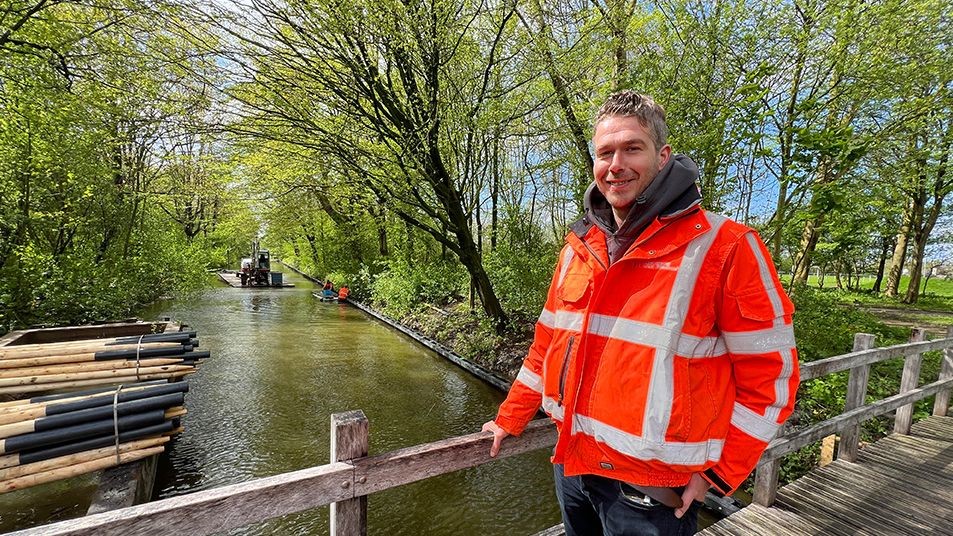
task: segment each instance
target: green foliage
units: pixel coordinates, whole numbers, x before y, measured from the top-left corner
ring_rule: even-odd
[[[89,3],[67,2],[14,2],[0,19],[0,312],[0,331],[38,324],[79,323],[127,316],[140,304],[174,292],[185,292],[205,282],[204,266],[223,257],[222,236],[209,238],[221,216],[235,212],[222,192],[227,172],[215,163],[208,137],[201,136],[195,118],[206,114],[209,104],[207,89],[185,78],[185,70],[196,73],[203,68],[203,56],[194,52],[189,40],[168,33],[158,18],[168,14],[163,4],[144,9],[121,0]],[[189,152],[202,145],[204,153]]]
[[[372,284],[374,305],[393,317],[400,317],[425,303],[438,304],[446,304],[462,300],[467,295],[468,279],[465,271],[457,264],[444,262],[423,266],[411,267],[399,261],[388,263],[388,269],[377,275]]]
[[[879,345],[897,344],[905,340],[908,334],[901,328],[893,328],[885,325],[872,315],[861,310],[851,304],[844,304],[841,294],[831,291],[824,291],[808,286],[801,285],[795,287],[791,294],[796,310],[794,320],[794,326],[800,359],[805,362],[850,352],[853,344],[854,333],[871,333],[877,335]]]
[[[565,227],[576,215],[590,175],[585,159],[590,118],[607,93],[626,86],[650,93],[667,108],[673,147],[697,160],[705,207],[770,225],[763,231],[778,264],[788,269],[799,258],[829,274],[871,273],[907,215],[928,235],[950,190],[939,179],[949,176],[951,37],[945,3],[934,0],[876,3],[849,2],[779,3],[671,1],[663,11],[650,3],[577,4],[569,13],[544,4],[434,0],[426,3],[257,0],[243,13],[224,3],[149,3],[148,9],[127,0],[40,2],[13,1],[0,24],[0,330],[37,323],[81,322],[125,315],[140,303],[201,284],[205,266],[235,267],[254,239],[302,270],[351,285],[355,298],[370,301],[394,317],[418,318],[427,331],[473,357],[506,351],[485,316],[513,318],[513,332],[529,327],[542,306]],[[795,329],[802,360],[810,361],[850,351],[854,332],[875,333],[881,346],[904,341],[907,333],[884,326],[853,303],[882,303],[880,297],[797,287]],[[842,374],[803,385],[797,417],[804,424],[840,411],[846,379]],[[953,311],[953,282],[934,278],[919,306]],[[899,374],[896,362],[876,366],[870,394],[889,393]],[[471,273],[484,296],[499,297],[503,310],[469,311]],[[816,456],[808,448],[784,470]],[[215,34],[231,35],[230,47],[218,47]],[[935,374],[936,356],[924,362],[924,374]],[[510,338],[525,345],[527,331]],[[913,260],[923,258],[923,237]],[[854,277],[861,290],[872,282]],[[166,29],[190,28],[183,36]]]
[[[559,250],[547,244],[541,244],[542,247],[532,250],[509,247],[501,247],[484,255],[484,264],[494,285],[501,297],[502,302],[509,312],[522,316],[537,316],[544,304]]]
[[[135,246],[135,253],[124,258],[111,258],[97,263],[93,256],[80,251],[55,257],[31,245],[17,252],[17,262],[3,267],[3,283],[0,287],[0,331],[40,324],[45,325],[79,324],[128,317],[140,306],[170,293],[182,294],[203,287],[207,282],[205,255],[207,249],[197,243],[189,244],[172,234],[155,233]]]
[[[870,314],[842,301],[842,297],[837,292],[823,291],[806,286],[796,286],[792,295],[796,308],[794,324],[799,356],[802,363],[851,352],[853,348],[853,338],[856,333],[875,334],[878,347],[905,343],[909,335],[909,330],[885,325]],[[802,383],[799,390],[796,420],[799,425],[817,422],[837,415],[842,412],[848,377],[846,371]],[[902,362],[894,360],[873,367],[872,378],[898,380]],[[894,393],[886,384],[877,385],[878,379],[873,379],[869,392],[872,397],[879,399]]]
[[[876,335],[876,346],[890,346],[907,342],[910,334],[909,329],[885,325],[872,315],[858,308],[850,298],[858,293],[820,290],[809,286],[796,286],[792,295],[796,308],[794,324],[799,355],[802,363],[851,352],[854,333],[868,333]],[[844,399],[847,390],[848,372],[844,371],[802,383],[797,395],[798,404],[790,423],[798,429],[837,416],[844,411]],[[867,402],[881,400],[898,392],[903,365],[903,359],[892,359],[872,366],[867,393]],[[819,445],[815,444],[786,457],[782,463],[782,480],[791,481],[816,466],[820,450]],[[862,428],[862,440],[873,441],[888,433],[892,424],[886,416],[866,422]],[[921,378],[936,378],[939,371],[940,356],[938,352],[926,353],[921,368]],[[932,407],[932,398],[917,403],[914,414],[918,418],[926,416]]]

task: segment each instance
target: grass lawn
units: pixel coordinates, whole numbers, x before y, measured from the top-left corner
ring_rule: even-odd
[[[820,286],[818,276],[811,275],[808,280],[808,285],[840,294],[842,303],[851,303],[877,307],[922,310],[940,312],[953,314],[953,280],[947,279],[931,278],[927,287],[927,295],[921,295],[916,303],[912,304],[901,303],[900,298],[889,298],[880,294],[870,294],[871,290],[875,281],[875,277],[862,277],[861,282],[861,288],[869,292],[845,291],[836,289],[836,279],[832,276],[826,276],[823,287]],[[909,277],[903,275],[898,293],[902,296],[909,285]],[[786,285],[789,281],[790,277],[786,275],[782,277]]]
[[[953,298],[953,280],[934,277],[927,284],[926,293],[928,298],[932,296]],[[874,277],[861,277],[861,288],[868,290],[872,289],[875,279]],[[908,276],[902,276],[899,291],[900,294],[904,294],[908,288],[910,280]],[[836,288],[836,280],[833,276],[827,275],[824,281],[824,288]],[[807,283],[813,286],[819,287],[819,280],[817,276],[811,275]],[[923,283],[921,280],[921,293]]]
[[[947,326],[953,325],[953,280],[931,278],[927,287],[928,294],[920,297],[915,304],[903,304],[899,298],[889,298],[880,294],[869,293],[876,278],[861,278],[861,287],[868,291],[855,291],[837,290],[835,277],[829,276],[825,277],[824,286],[820,287],[818,277],[811,275],[807,284],[816,288],[820,288],[834,296],[837,301],[845,305],[852,305],[866,310],[888,325],[908,327],[923,327],[937,335],[945,332]],[[899,291],[902,297],[909,284],[909,277],[903,276]]]

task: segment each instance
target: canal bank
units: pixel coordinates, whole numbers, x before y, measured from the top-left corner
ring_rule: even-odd
[[[452,348],[453,343],[437,335],[437,331],[444,333],[466,331],[466,326],[457,326],[455,330],[441,322],[449,320],[453,314],[426,303],[429,309],[422,312],[414,318],[395,319],[390,317],[366,303],[349,299],[348,303],[403,334],[505,393],[516,375],[530,343],[532,323],[528,323],[522,338],[513,339],[506,345],[497,344],[492,352],[486,352],[467,357]],[[319,285],[323,285],[323,281],[310,275],[283,261],[277,261],[303,278]],[[467,336],[457,338],[466,340]]]

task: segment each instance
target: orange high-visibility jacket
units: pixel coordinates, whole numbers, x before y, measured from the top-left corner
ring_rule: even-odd
[[[675,216],[656,218],[622,257],[609,267],[605,233],[584,219],[574,226],[559,257],[544,309],[537,323],[533,344],[495,422],[510,434],[518,435],[540,407],[557,423],[559,435],[552,462],[564,464],[565,475],[596,474],[638,485],[685,486],[693,472],[700,472],[722,493],[732,493],[752,471],[764,449],[792,411],[798,382],[798,365],[792,326],[793,305],[783,290],[765,246],[753,230],[720,216],[697,208]]]

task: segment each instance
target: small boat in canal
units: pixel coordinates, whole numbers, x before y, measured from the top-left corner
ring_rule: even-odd
[[[327,289],[325,290],[312,292],[313,296],[323,302],[331,302],[340,301],[338,296],[333,290]]]

